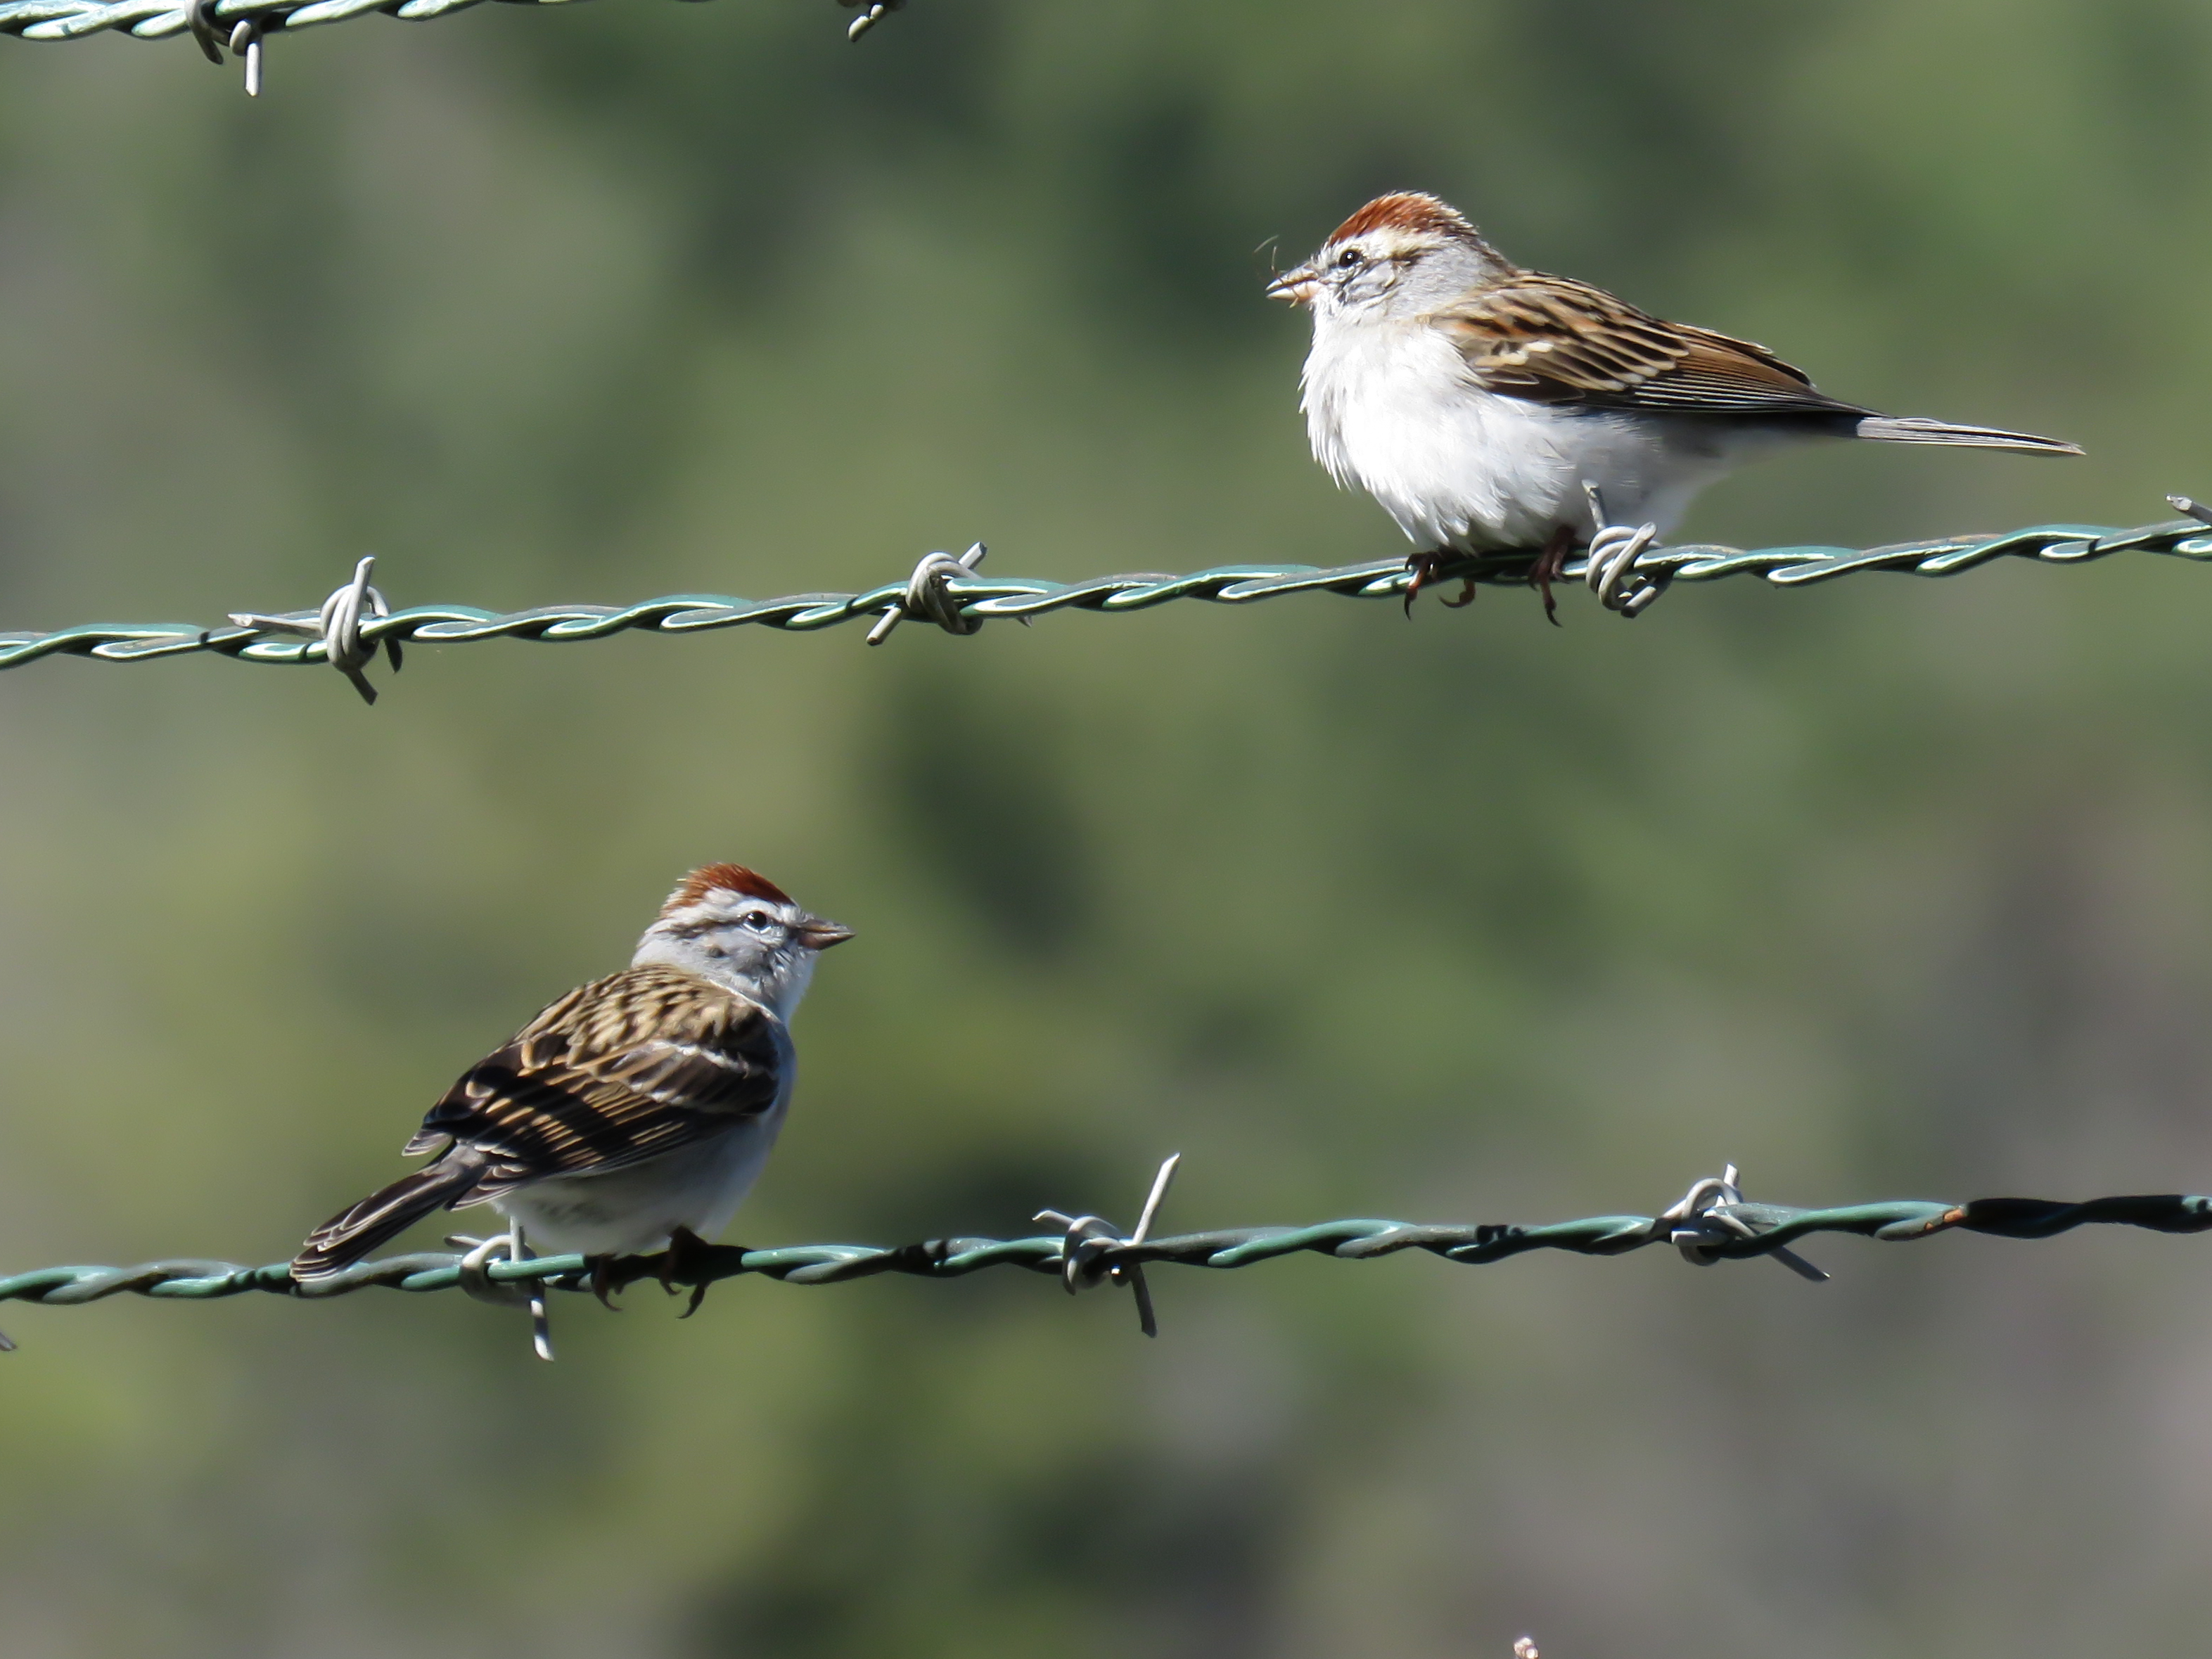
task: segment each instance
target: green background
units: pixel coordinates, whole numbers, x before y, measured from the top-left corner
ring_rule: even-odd
[[[796,1026],[805,1070],[784,1146],[732,1236],[752,1243],[1016,1232],[1043,1205],[1130,1217],[1160,1156],[1185,1152],[1170,1228],[1376,1216],[1524,1221],[1659,1207],[1729,1159],[1771,1201],[2211,1189],[2212,573],[2140,557],[1814,588],[1683,587],[1632,628],[1571,592],[1559,631],[1517,591],[1456,613],[1319,598],[900,634],[874,652],[852,630],[417,649],[373,712],[334,673],[204,660],[32,665],[0,684],[0,1265],[288,1255],[308,1225],[402,1167],[396,1149],[453,1074],[555,994],[612,967],[685,866],[738,858],[860,933],[826,963]],[[2203,404],[2212,360],[2212,20],[2194,0],[921,0],[853,48],[828,0],[623,1],[279,37],[258,105],[185,41],[0,42],[0,627],[189,618],[313,604],[368,551],[395,603],[526,604],[864,587],[981,538],[997,572],[1046,576],[1392,556],[1397,532],[1310,462],[1295,405],[1304,320],[1261,299],[1271,237],[1289,259],[1380,188],[1434,188],[1521,259],[1769,344],[1855,402],[2077,439],[2086,462],[1838,445],[1765,466],[1708,495],[1684,533],[1747,545],[2164,519],[2166,490],[2211,492]],[[564,1297],[556,1366],[529,1360],[520,1320],[455,1297],[1,1309],[0,1648],[11,1658],[1498,1659],[1529,1628],[1550,1658],[2017,1659],[2192,1650],[2212,1617],[2212,1245],[2118,1231],[2048,1243],[1814,1241],[1826,1287],[1757,1261],[1693,1272],[1669,1252],[1458,1268],[1428,1258],[1155,1273],[1164,1335],[1145,1344],[1123,1295],[1069,1301],[1042,1278],[723,1286],[689,1324],[647,1286],[617,1316]]]

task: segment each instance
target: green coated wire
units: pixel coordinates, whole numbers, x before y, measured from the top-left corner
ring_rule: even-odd
[[[0,0],[0,33],[33,41],[64,41],[106,32],[121,32],[140,40],[161,40],[192,32],[207,40],[228,37],[230,29],[212,30],[207,26],[248,23],[263,34],[338,22],[378,12],[407,21],[430,21],[482,3],[482,0],[210,0],[204,6],[197,28],[190,8],[168,0]],[[905,0],[838,0],[839,5],[860,14],[848,28],[848,38],[857,40],[887,14],[902,7]],[[519,0],[520,3],[554,4],[564,0]]]
[[[703,1245],[686,1253],[618,1258],[602,1277],[615,1288],[649,1279],[696,1288],[747,1274],[804,1285],[836,1283],[889,1273],[944,1280],[1006,1265],[1060,1277],[1072,1291],[1126,1276],[1127,1270],[1158,1262],[1230,1270],[1304,1252],[1361,1261],[1415,1249],[1465,1266],[1493,1263],[1542,1249],[1607,1257],[1670,1243],[1697,1264],[1788,1254],[1786,1246],[1817,1233],[1844,1233],[1899,1243],[1955,1230],[2016,1239],[2041,1239],[2088,1224],[2123,1224],[2177,1235],[2212,1231],[2212,1197],[2176,1194],[2119,1195],[2076,1202],[2011,1197],[1954,1202],[1903,1200],[1814,1209],[1743,1201],[1732,1170],[1699,1181],[1679,1203],[1658,1215],[1602,1215],[1546,1224],[1429,1224],[1351,1218],[1298,1227],[1263,1227],[1127,1238],[1099,1217],[1047,1215],[1065,1224],[1062,1231],[1010,1239],[955,1237],[889,1248],[850,1244],[809,1244],[765,1249]],[[463,1255],[428,1251],[362,1262],[310,1287],[292,1281],[287,1262],[252,1267],[216,1261],[170,1260],[125,1267],[60,1266],[0,1278],[0,1300],[75,1307],[122,1294],[198,1301],[260,1291],[313,1300],[378,1286],[418,1293],[465,1287],[469,1275]],[[574,1292],[594,1289],[592,1261],[572,1254],[489,1261],[478,1269],[491,1285],[527,1281]],[[1826,1276],[1802,1261],[1793,1263],[1808,1279]]]
[[[1297,593],[1324,592],[1362,599],[1402,599],[1411,577],[1406,560],[1395,558],[1331,567],[1231,564],[1183,574],[1116,574],[1075,582],[985,575],[973,568],[980,547],[958,561],[932,553],[908,579],[854,592],[814,592],[762,600],[702,593],[668,595],[627,606],[556,605],[502,612],[458,605],[422,605],[368,615],[367,566],[322,609],[263,615],[240,613],[229,626],[94,623],[42,632],[0,632],[0,670],[64,654],[119,664],[205,653],[254,664],[297,665],[362,659],[401,644],[455,645],[501,638],[574,643],[633,630],[679,636],[750,624],[805,633],[867,620],[874,643],[901,617],[929,622],[963,635],[993,619],[1026,619],[1070,609],[1115,616],[1187,599],[1237,605]],[[1649,547],[1634,559],[1634,573],[1656,583],[1705,582],[1753,574],[1777,586],[1795,589],[1874,570],[1947,578],[2008,558],[2070,567],[2131,551],[2201,562],[2212,560],[2212,510],[2176,496],[2191,518],[2128,529],[2068,524],[2035,526],[2001,535],[1960,537],[1863,550],[1806,545],[1747,550],[1705,544]],[[1442,565],[1429,579],[1514,586],[1526,581],[1535,555],[1519,550],[1462,557]],[[331,607],[350,592],[357,626],[335,653],[322,636]],[[1566,563],[1565,580],[1583,579],[1588,564],[1579,556]]]

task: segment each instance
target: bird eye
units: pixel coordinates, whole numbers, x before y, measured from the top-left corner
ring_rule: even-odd
[[[742,919],[744,925],[755,931],[764,933],[769,931],[773,925],[773,918],[764,911],[755,910],[745,915]]]
[[[1346,247],[1340,252],[1334,263],[1339,268],[1350,269],[1364,263],[1364,255],[1358,247]]]

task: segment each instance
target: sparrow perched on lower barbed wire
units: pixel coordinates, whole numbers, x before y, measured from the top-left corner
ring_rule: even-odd
[[[1407,608],[1437,568],[1455,554],[1540,547],[1533,575],[1553,616],[1551,586],[1570,552],[1592,541],[1592,488],[1612,523],[1672,528],[1698,491],[1744,460],[1825,436],[2079,455],[2073,443],[2000,429],[1880,414],[1824,396],[1804,374],[1759,345],[1651,316],[1587,283],[1520,268],[1498,252],[1456,210],[1429,194],[1405,192],[1376,198],[1340,226],[1310,261],[1275,278],[1267,294],[1311,309],[1315,337],[1303,374],[1303,405],[1314,453],[1340,485],[1365,488],[1415,544]]]
[[[692,872],[667,899],[625,970],[581,987],[549,1006],[503,1046],[470,1068],[429,1111],[404,1154],[435,1154],[430,1163],[342,1212],[310,1234],[289,1271],[303,1285],[331,1277],[433,1211],[489,1204],[541,1249],[599,1258],[694,1247],[723,1230],[759,1175],[785,1118],[796,1066],[787,1022],[808,987],[819,952],[853,936],[851,928],[811,915],[771,882],[739,865],[718,863]]]

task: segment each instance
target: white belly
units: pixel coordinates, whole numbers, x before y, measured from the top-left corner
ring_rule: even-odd
[[[785,1108],[781,1101],[771,1110],[708,1143],[696,1145],[635,1164],[601,1173],[542,1181],[489,1200],[497,1212],[522,1222],[526,1242],[542,1253],[637,1254],[660,1249],[679,1225],[711,1242],[724,1230],[760,1174],[781,1126]]]
[[[1583,485],[1599,487],[1610,521],[1620,525],[1656,521],[1662,533],[1677,522],[1696,493],[1743,458],[1745,434],[1713,422],[1572,410],[1484,392],[1470,380],[1454,343],[1436,330],[1407,322],[1335,323],[1319,331],[1305,368],[1304,403],[1314,453],[1340,484],[1369,490],[1422,551],[1540,547],[1562,526],[1586,543],[1594,527]]]

